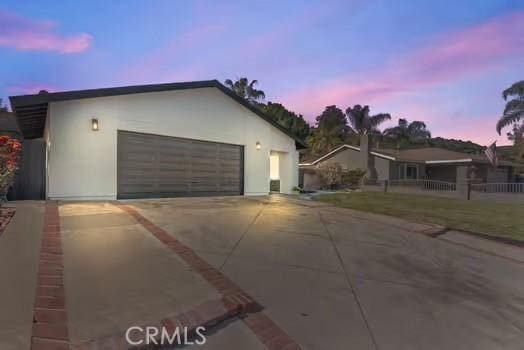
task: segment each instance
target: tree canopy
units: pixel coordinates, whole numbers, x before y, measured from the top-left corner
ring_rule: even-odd
[[[371,134],[376,132],[379,125],[386,121],[391,119],[390,114],[382,113],[370,116],[370,110],[369,106],[354,105],[356,106],[346,108],[346,114],[350,124],[350,130],[355,133],[360,135]]]
[[[503,91],[502,95],[505,101],[507,101],[502,116],[497,123],[496,129],[500,136],[502,129],[513,124],[518,123],[524,118],[524,80],[523,80],[513,84],[513,85]]]
[[[249,81],[246,77],[242,77],[233,82],[231,79],[226,79],[224,83],[237,95],[244,98],[250,102],[255,103],[265,99],[265,93],[261,90],[256,89],[255,85],[258,85],[258,81],[256,80]]]
[[[298,138],[307,141],[310,149],[305,152],[317,155],[325,153],[344,143],[359,145],[359,135],[366,134],[371,135],[376,147],[397,147],[401,148],[418,147],[423,144],[427,147],[437,147],[465,153],[480,153],[486,148],[470,141],[447,139],[439,137],[431,138],[431,134],[425,122],[417,120],[410,122],[405,118],[400,118],[397,125],[386,129],[382,132],[378,127],[386,121],[391,120],[391,115],[387,113],[371,114],[369,106],[358,104],[348,108],[344,111],[335,105],[328,105],[315,119],[315,126],[311,127],[303,116],[288,109],[279,102],[264,102],[265,98],[264,91],[257,89],[258,81],[243,77],[234,81],[227,79],[225,83],[234,93],[247,100],[267,115],[276,121]],[[521,123],[524,115],[524,80],[514,84],[503,92],[503,97],[507,102],[504,114],[497,124],[497,132],[511,125],[512,129],[507,136],[516,144],[523,144],[524,123]]]
[[[421,121],[408,122],[408,120],[403,118],[399,118],[397,126],[385,129],[383,133],[386,138],[390,138],[397,143],[397,146],[400,146],[401,144],[418,143],[422,141],[426,141],[431,138],[431,133],[427,128],[425,123]]]
[[[344,142],[350,130],[344,112],[335,105],[331,105],[326,107],[322,113],[316,117],[316,127],[312,131],[307,141],[311,149],[310,152],[314,154],[319,154],[324,153]]]
[[[332,105],[326,107],[324,111],[318,116],[316,118],[316,127],[320,129],[324,129],[336,132],[340,134],[340,135],[344,135],[348,133],[350,129],[347,123],[346,117],[343,111],[336,106]]]
[[[310,132],[310,128],[309,124],[305,121],[302,115],[298,115],[295,113],[287,109],[280,103],[269,102],[266,104],[260,104],[259,106],[265,114],[269,115],[286,128],[294,135],[300,139],[305,140],[309,136]]]

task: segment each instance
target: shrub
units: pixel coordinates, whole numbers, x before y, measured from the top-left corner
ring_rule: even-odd
[[[337,185],[340,185],[342,182],[342,169],[339,163],[329,163],[327,164],[322,164],[319,168],[319,173],[323,186],[332,189]]]
[[[342,182],[343,184],[347,184],[352,186],[356,186],[359,185],[366,174],[366,170],[362,169],[355,169],[347,171],[343,174],[342,178]]]
[[[22,147],[22,146],[19,140],[11,136],[7,135],[1,135],[0,138],[0,194],[5,195],[14,182],[14,175],[18,168],[18,164]]]

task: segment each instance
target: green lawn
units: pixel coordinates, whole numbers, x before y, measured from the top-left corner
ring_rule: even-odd
[[[354,192],[350,193],[339,193],[318,196],[318,200],[340,207],[395,216],[421,222],[440,224],[448,228],[483,233],[494,236],[506,237],[524,241],[524,204],[495,203],[480,201],[468,201],[464,200],[407,194],[375,192]]]

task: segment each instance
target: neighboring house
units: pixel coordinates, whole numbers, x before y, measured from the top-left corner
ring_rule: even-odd
[[[456,183],[465,183],[469,180],[477,182],[513,182],[517,169],[521,165],[505,161],[501,161],[498,168],[493,167],[486,156],[455,152],[439,148],[420,148],[403,150],[385,149],[373,149],[368,155],[374,165],[379,181],[390,180],[426,179]],[[350,170],[359,168],[366,169],[366,152],[362,153],[360,147],[348,145],[342,145],[322,156],[303,161],[299,165],[299,183],[306,189],[318,189],[322,184],[317,170],[322,164],[337,163],[345,170]]]
[[[298,183],[298,149],[306,147],[292,136],[286,129],[245,100],[237,96],[216,80],[192,82],[108,88],[10,97],[12,108],[16,114],[21,131],[26,139],[43,139],[46,144],[46,199],[99,199],[231,195],[260,195],[269,193],[270,176],[279,178],[281,191],[287,193]],[[278,170],[271,169],[270,164],[277,164]]]

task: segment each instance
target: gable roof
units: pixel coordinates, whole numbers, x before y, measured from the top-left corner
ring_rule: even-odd
[[[45,92],[31,95],[15,96],[9,97],[13,111],[14,111],[18,120],[18,124],[25,138],[29,139],[34,138],[42,137],[49,103],[54,102],[90,98],[114,96],[134,94],[204,88],[216,88],[290,137],[294,140],[297,149],[302,149],[307,148],[306,144],[295,136],[287,129],[272,118],[264,113],[258,108],[250,103],[245,99],[236,95],[232,91],[217,80],[199,81],[129,86],[83,90],[49,93]]]
[[[360,148],[352,145],[344,144],[328,152],[324,155],[320,157],[316,156],[307,160],[303,160],[299,165],[306,166],[316,165],[321,162],[328,159],[341,151],[348,149],[354,150],[360,152]],[[386,159],[393,160],[397,160],[389,154],[383,152],[373,151],[369,152],[373,155]]]
[[[489,159],[483,154],[473,154],[457,152],[435,147],[398,150],[392,149],[372,149],[371,154],[375,156],[394,161],[405,162],[411,162],[427,164],[440,164],[469,163],[473,162],[480,163],[490,163]],[[336,148],[322,156],[308,161],[304,161],[299,164],[302,166],[308,166],[315,165],[331,157],[339,152],[347,149],[351,149],[360,152],[360,148],[358,147],[345,144]],[[517,167],[521,165],[505,161],[499,161],[500,165],[511,166]]]

